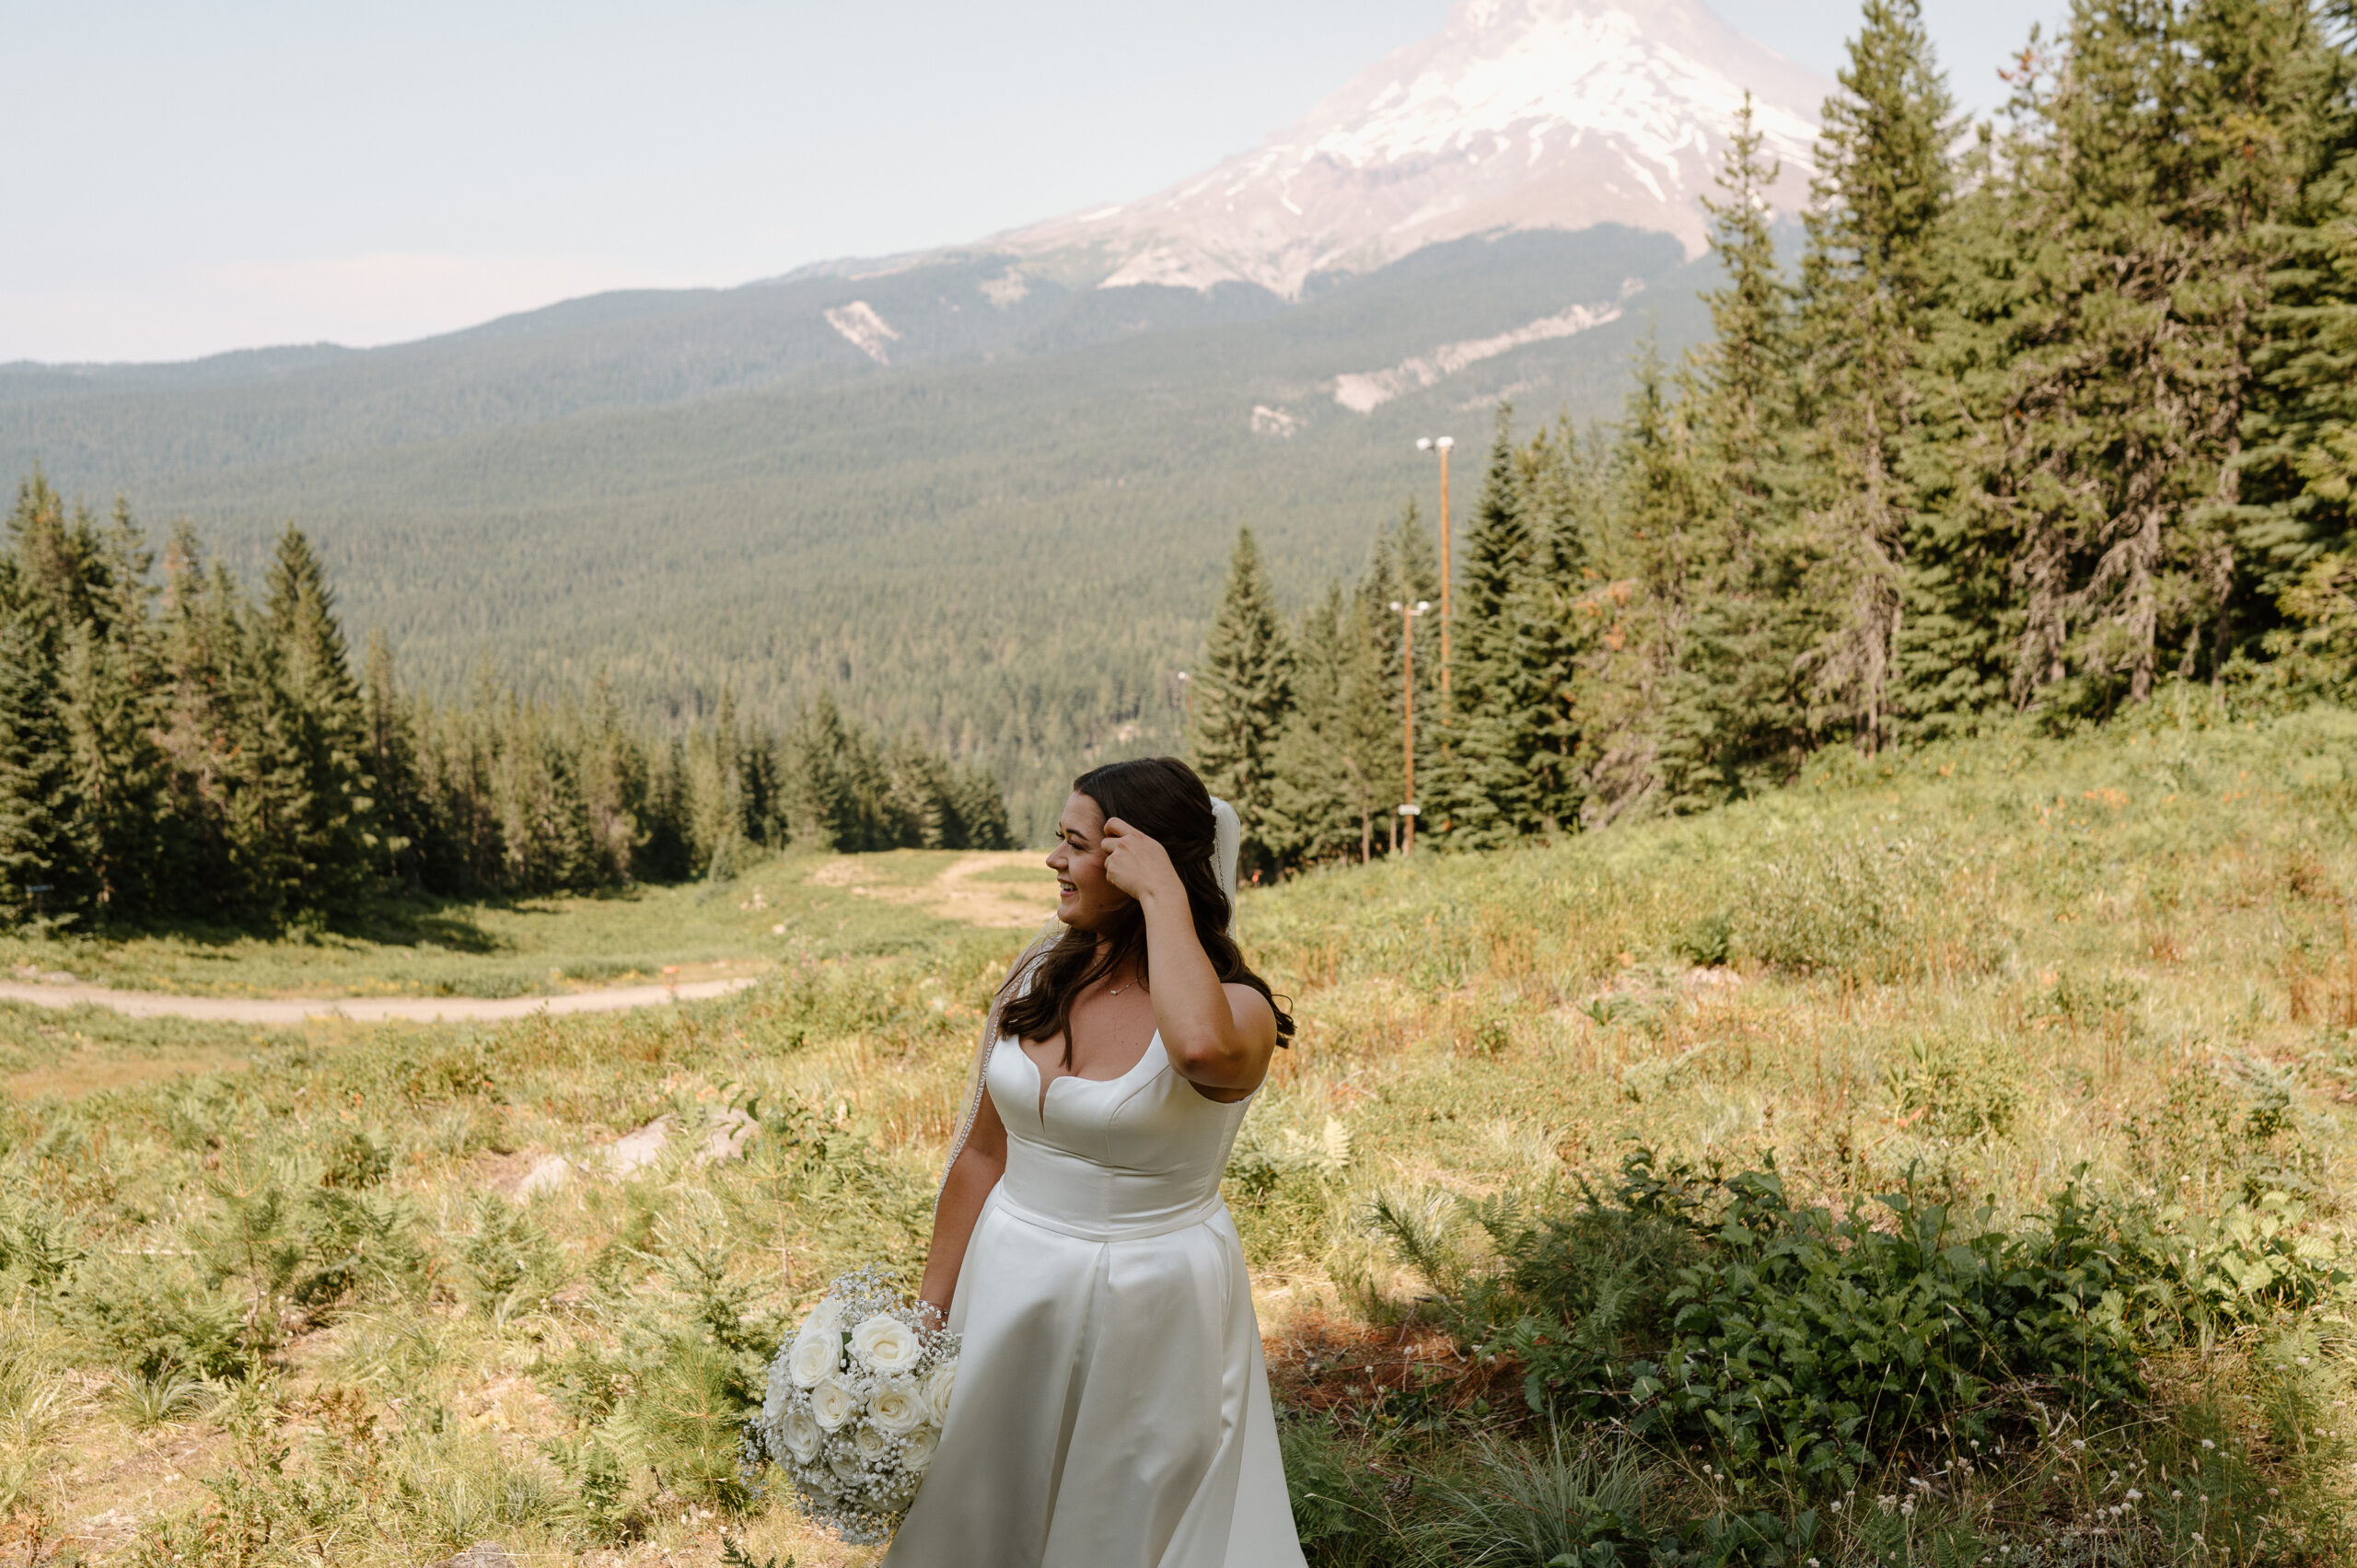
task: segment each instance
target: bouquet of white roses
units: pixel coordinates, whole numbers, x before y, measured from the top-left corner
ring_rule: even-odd
[[[760,1414],[748,1422],[748,1458],[773,1459],[793,1481],[806,1514],[850,1543],[887,1540],[905,1515],[934,1455],[953,1388],[958,1343],[956,1335],[923,1330],[920,1311],[882,1270],[871,1266],[838,1278],[795,1334],[782,1346],[771,1366],[766,1401]]]

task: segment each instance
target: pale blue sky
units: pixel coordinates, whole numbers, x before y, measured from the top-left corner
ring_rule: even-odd
[[[265,343],[400,341],[604,287],[737,284],[819,259],[950,244],[1083,206],[1139,196],[1254,143],[1388,52],[1438,29],[1446,0],[1191,0],[1180,6],[877,0],[856,6],[419,0],[372,7],[273,0],[0,0],[0,120],[9,155],[7,233],[0,237],[0,360],[169,359]],[[1925,0],[1924,9],[1960,99],[1984,110],[2001,100],[1994,69],[2061,0]],[[1709,0],[1719,14],[1765,45],[1830,74],[1855,14],[1842,0]]]

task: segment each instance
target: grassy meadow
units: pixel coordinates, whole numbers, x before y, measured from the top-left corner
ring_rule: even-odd
[[[308,924],[282,938],[188,924],[123,939],[0,934],[0,979],[71,978],[94,984],[212,996],[518,996],[662,979],[701,979],[750,973],[812,958],[874,955],[928,946],[964,929],[977,911],[943,907],[952,893],[1005,904],[979,917],[1003,924],[1026,924],[1052,910],[1052,894],[1039,894],[1038,857],[1028,854],[906,850],[839,860],[830,855],[795,852],[758,861],[728,881],[634,887],[624,892],[470,902],[424,897],[384,901],[345,925]]]
[[[2076,739],[2007,736],[1877,762],[1828,757],[1794,789],[1725,810],[1515,852],[1328,871],[1246,895],[1242,935],[1302,1021],[1246,1124],[1227,1191],[1252,1260],[1303,1532],[1315,1564],[2324,1564],[2357,1553],[2357,1342],[2348,1322],[2357,1057],[2357,715],[2327,710],[2244,723],[2188,696]],[[512,947],[420,955],[414,940],[9,950],[17,964],[194,988],[540,983],[552,967],[761,961],[761,984],[715,1004],[487,1027],[323,1024],[284,1033],[0,1009],[0,1562],[424,1564],[485,1539],[522,1562],[866,1564],[739,1473],[735,1430],[780,1329],[841,1270],[877,1258],[913,1271],[981,1007],[1020,938],[1017,870],[911,855],[759,866],[730,885],[444,916]],[[674,1133],[653,1165],[610,1172],[603,1147],[667,1113]],[[759,1123],[739,1158],[705,1159],[707,1132],[738,1109]]]

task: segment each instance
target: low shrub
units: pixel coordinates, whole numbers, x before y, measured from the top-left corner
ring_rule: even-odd
[[[1724,935],[1700,928],[1683,945],[1691,952],[1713,947],[1719,953],[1795,972],[1847,972],[1867,981],[1891,981],[1921,975],[1984,969],[1995,954],[1993,934],[1964,876],[1940,847],[1922,838],[1853,838],[1816,841],[1759,863],[1746,874],[1724,920]]]
[[[1608,1196],[1585,1187],[1570,1206],[1528,1208],[1503,1199],[1470,1209],[1492,1240],[1493,1263],[1469,1270],[1400,1214],[1387,1219],[1401,1256],[1441,1292],[1457,1334],[1473,1353],[1519,1364],[1529,1407],[1557,1419],[1612,1420],[1668,1444],[1707,1446],[1740,1475],[1847,1486],[1937,1429],[1944,1441],[1991,1440],[2035,1399],[2079,1408],[2125,1405],[2146,1396],[2139,1357],[2179,1340],[2189,1324],[2249,1321],[2257,1312],[2317,1301],[2344,1283],[2328,1248],[2300,1231],[2288,1200],[2198,1225],[2180,1213],[2104,1203],[2073,1183],[2021,1229],[1997,1227],[1988,1207],[1966,1213],[1912,1191],[1889,1192],[1844,1214],[1793,1202],[1773,1167],[1728,1177],[1658,1163],[1640,1149]]]

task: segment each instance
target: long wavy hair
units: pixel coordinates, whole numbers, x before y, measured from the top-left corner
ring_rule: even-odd
[[[1228,930],[1233,912],[1214,867],[1216,826],[1209,792],[1193,770],[1177,758],[1162,757],[1117,761],[1090,770],[1073,781],[1072,790],[1094,799],[1108,819],[1118,818],[1164,845],[1185,889],[1196,935],[1221,982],[1248,984],[1266,997],[1276,1017],[1280,1044],[1289,1043],[1295,1023],[1266,981],[1248,966]],[[1043,1040],[1062,1035],[1065,1068],[1072,1063],[1070,1019],[1073,1004],[1085,990],[1133,961],[1142,984],[1151,985],[1143,908],[1131,900],[1097,932],[1069,928],[1029,970],[1031,985],[1007,1000],[1002,1013],[1003,1028],[1022,1040]]]

